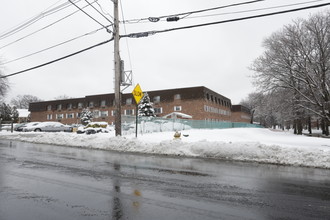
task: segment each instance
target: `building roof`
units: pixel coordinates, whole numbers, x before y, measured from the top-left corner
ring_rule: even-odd
[[[230,99],[215,92],[203,86],[194,87],[180,88],[162,90],[148,91],[143,91],[148,93],[148,94],[152,101],[154,97],[159,96],[161,97],[161,102],[170,102],[174,101],[174,95],[180,94],[180,100],[201,99],[215,97],[213,98],[221,99],[230,103]],[[115,93],[109,93],[107,94],[91,95],[80,98],[73,98],[61,100],[54,100],[38,102],[30,103],[29,108],[30,111],[38,112],[39,111],[46,111],[47,106],[51,105],[52,109],[56,109],[57,105],[61,104],[63,109],[65,109],[67,105],[71,104],[75,106],[80,102],[87,103],[92,101],[96,103],[95,107],[98,107],[98,105],[101,101],[105,100],[107,105],[109,106],[113,105],[115,97]],[[122,104],[125,104],[126,99],[133,98],[132,93],[126,93],[122,95]]]
[[[29,113],[28,109],[17,109],[17,110],[19,113],[19,117],[22,118],[27,118],[29,116],[30,112]]]

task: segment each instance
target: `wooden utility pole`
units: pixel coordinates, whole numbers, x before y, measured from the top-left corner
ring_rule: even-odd
[[[114,24],[113,28],[114,44],[114,59],[115,79],[115,86],[114,84],[115,92],[115,103],[116,107],[115,122],[115,132],[116,136],[121,136],[121,93],[120,88],[121,82],[120,65],[119,44],[119,38],[120,40],[119,31],[119,26],[118,5],[118,0],[113,0],[114,6]]]

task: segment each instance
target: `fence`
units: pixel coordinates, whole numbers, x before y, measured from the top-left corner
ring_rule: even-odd
[[[147,133],[169,131],[174,131],[178,130],[179,131],[193,129],[217,129],[236,128],[240,128],[244,127],[245,128],[249,127],[254,128],[259,128],[263,126],[248,123],[234,122],[221,122],[201,120],[172,119],[160,118],[143,118],[139,117],[138,122],[138,133]],[[135,132],[135,116],[122,116],[122,127],[123,133],[129,134]]]

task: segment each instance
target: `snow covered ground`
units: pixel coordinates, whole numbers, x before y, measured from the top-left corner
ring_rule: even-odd
[[[5,131],[0,132],[0,139],[16,140],[37,143],[53,144],[67,146],[95,149],[112,150],[124,152],[131,152],[151,154],[196,157],[267,163],[275,164],[314,167],[330,169],[330,139],[326,138],[322,138],[292,135],[292,132],[286,132],[261,128],[234,128],[230,129],[225,129],[201,130],[197,129],[182,131],[181,139],[173,139],[174,132],[161,132],[138,135],[137,139],[134,134],[116,138],[113,133],[100,133],[92,135],[69,133],[37,133],[33,132],[29,133],[16,132],[12,133]]]

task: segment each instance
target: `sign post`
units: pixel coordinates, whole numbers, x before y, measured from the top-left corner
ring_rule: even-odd
[[[138,122],[138,105],[141,100],[142,99],[144,95],[139,84],[137,84],[132,92],[134,98],[136,102],[136,136],[137,138]]]

